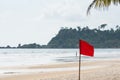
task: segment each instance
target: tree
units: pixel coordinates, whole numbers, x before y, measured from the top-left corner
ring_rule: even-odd
[[[10,45],[7,45],[6,48],[11,48]]]
[[[120,0],[93,0],[93,1],[89,6],[87,10],[87,14],[89,14],[92,7],[97,8],[104,8],[102,9],[107,8],[113,3],[115,5],[116,5],[120,4]]]
[[[118,24],[116,27],[116,29],[119,29],[120,27]]]
[[[103,29],[108,25],[106,24],[100,24],[102,25],[98,26],[98,29]]]
[[[21,48],[21,44],[18,44],[17,48]]]

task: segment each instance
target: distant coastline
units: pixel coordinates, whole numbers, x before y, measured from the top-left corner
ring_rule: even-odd
[[[12,46],[8,45],[4,47],[0,47],[0,49],[27,49],[25,48],[30,49],[41,49],[45,48],[43,49],[52,48],[57,49],[61,48],[59,49],[74,48],[78,48],[79,46],[79,40],[81,39],[85,40],[90,43],[96,48],[120,48],[120,27],[119,25],[115,26],[115,29],[112,28],[107,30],[104,28],[108,25],[106,24],[100,24],[102,25],[98,26],[98,28],[91,29],[90,30],[88,26],[81,28],[80,26],[76,28],[69,28],[65,27],[65,28],[63,27],[61,28],[57,35],[50,40],[47,45],[41,45],[36,43],[24,44],[18,44],[18,46],[14,47],[10,47]]]

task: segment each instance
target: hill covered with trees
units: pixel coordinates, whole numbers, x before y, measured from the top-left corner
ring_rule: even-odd
[[[74,28],[70,28],[64,27],[66,28],[61,28],[57,35],[51,39],[47,45],[41,45],[36,43],[24,44],[20,45],[22,44],[18,44],[18,46],[16,47],[12,47],[9,45],[8,45],[5,47],[0,47],[1,48],[30,48],[34,49],[38,48],[36,49],[41,48],[78,48],[79,44],[79,40],[82,39],[90,43],[96,48],[120,48],[120,26],[118,25],[114,27],[116,28],[107,29],[107,30],[105,29],[107,25],[108,24],[100,24],[102,25],[98,26],[98,28],[91,29],[87,26],[82,28],[80,27]]]
[[[80,39],[86,40],[87,41],[93,45],[95,46],[93,47],[100,48],[120,48],[120,26],[116,25],[118,26],[114,26],[117,28],[115,29],[112,28],[107,30],[103,29],[107,26],[107,24],[103,24],[101,25],[97,28],[93,29],[89,29],[89,27],[88,26],[83,28],[79,27],[72,29],[74,28],[61,28],[61,29],[56,36],[52,38],[50,42],[48,43],[47,47],[52,48],[78,48],[78,44]]]

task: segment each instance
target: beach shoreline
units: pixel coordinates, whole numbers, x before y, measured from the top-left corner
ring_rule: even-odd
[[[10,72],[6,72],[2,75],[0,76],[0,80],[78,80],[78,62],[67,62],[65,63],[54,64],[42,65],[25,66],[9,68],[7,68],[7,70],[10,69],[12,70]],[[120,60],[101,60],[99,61],[83,61],[81,67],[82,65],[81,72],[81,80],[120,80],[120,76],[119,78],[120,72]],[[14,72],[14,70],[18,70],[18,72]],[[3,70],[3,68],[0,68],[0,70]],[[23,71],[25,70],[27,69],[27,71]],[[12,71],[13,69],[13,73]],[[42,71],[39,71],[40,70]],[[20,71],[22,72],[19,72]]]

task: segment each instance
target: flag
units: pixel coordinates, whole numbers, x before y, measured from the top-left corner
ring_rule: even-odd
[[[83,54],[84,55],[93,57],[94,55],[94,47],[90,44],[87,42],[83,40],[80,40],[79,43],[80,54]]]

